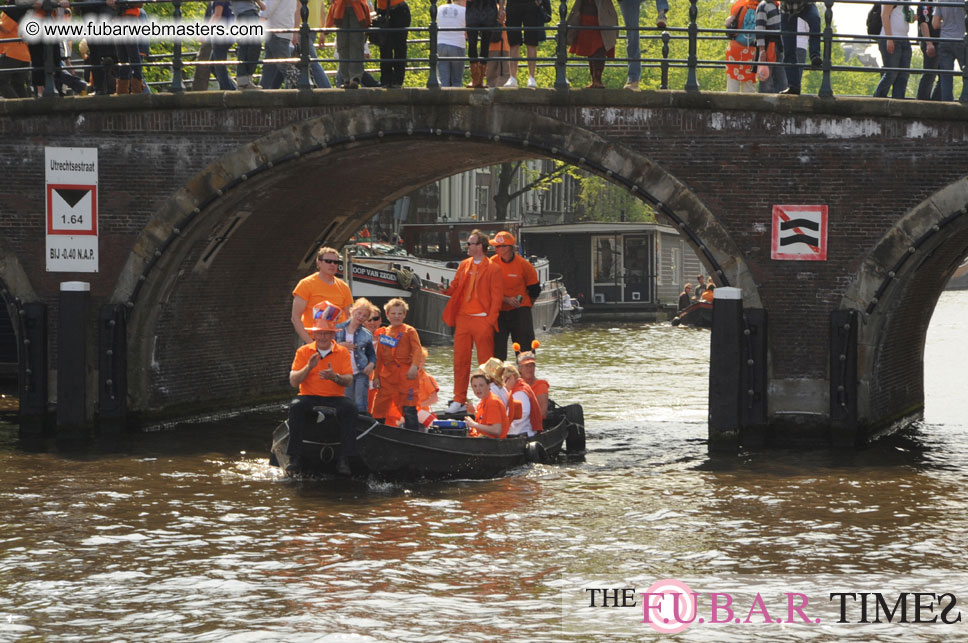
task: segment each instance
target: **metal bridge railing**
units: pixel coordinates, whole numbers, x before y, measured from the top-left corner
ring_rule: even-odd
[[[553,37],[538,47],[537,67],[554,69],[554,88],[563,91],[571,89],[567,71],[585,66],[587,59],[570,57],[566,41],[569,32],[590,29],[617,31],[619,39],[632,30],[639,32],[641,43],[661,42],[661,56],[641,57],[642,70],[658,69],[661,89],[670,89],[670,71],[685,71],[682,88],[688,92],[700,92],[698,69],[723,68],[726,63],[767,65],[773,73],[783,73],[784,62],[728,61],[723,58],[699,58],[699,44],[708,41],[725,42],[727,37],[742,30],[700,26],[697,0],[690,0],[688,25],[663,29],[648,27],[586,27],[567,25],[567,0],[558,2],[558,23],[532,28],[553,32]],[[962,47],[963,60],[968,59],[968,2],[933,2],[931,6],[965,8],[966,35],[961,40],[905,36],[901,38],[860,34],[842,34],[833,32],[834,5],[871,4],[862,0],[824,0],[823,5],[821,38],[822,64],[818,70],[807,63],[798,66],[822,74],[818,95],[825,98],[834,97],[831,74],[880,73],[887,71],[957,76],[963,79],[959,102],[968,103],[968,64],[959,70],[869,67],[834,64],[831,58],[835,45],[873,43],[889,39],[901,39],[913,42],[956,43]],[[262,59],[261,64],[272,63],[294,66],[298,73],[297,89],[312,89],[310,67],[319,64],[328,75],[333,75],[338,60],[332,56],[320,55],[313,43],[322,35],[332,42],[340,29],[311,28],[309,24],[308,0],[299,0],[301,23],[291,30],[264,30],[269,33],[299,33],[299,50],[293,57]],[[407,75],[417,74],[428,89],[439,88],[437,68],[441,61],[470,61],[468,57],[442,58],[436,53],[439,34],[447,30],[439,28],[436,20],[437,6],[431,1],[429,25],[383,30],[389,33],[405,31],[408,35]],[[181,42],[170,42],[165,46],[171,50],[142,55],[141,65],[156,77],[151,83],[157,91],[185,92],[185,69],[201,65],[235,67],[237,60],[198,60],[198,49],[184,49]],[[46,45],[31,52],[31,67],[0,68],[0,76],[44,70],[44,95],[56,95],[56,85],[62,80],[58,45]],[[171,5],[173,18],[177,21],[183,17],[183,5],[205,4],[205,0],[146,0],[144,5]],[[71,67],[84,73],[98,68],[112,74],[125,64],[115,60],[108,65],[75,64]],[[50,0],[42,0],[26,10],[56,13],[61,6]],[[74,14],[105,5],[97,0],[69,3]],[[630,61],[628,57],[607,58],[607,67],[623,67]],[[526,62],[529,58],[489,55],[488,60]],[[364,64],[400,61],[373,56],[363,60]],[[24,5],[0,5],[0,11],[25,9]],[[918,8],[919,2],[899,1],[893,4]],[[0,46],[17,41],[17,38],[0,38]],[[775,37],[789,32],[769,31],[768,35]],[[492,32],[512,30],[495,26]]]

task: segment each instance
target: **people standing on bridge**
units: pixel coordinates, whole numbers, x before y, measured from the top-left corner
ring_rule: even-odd
[[[381,15],[389,15],[389,28],[401,30],[387,34],[385,44],[380,47],[381,68],[380,86],[388,89],[401,88],[405,82],[406,65],[408,52],[407,47],[408,29],[411,24],[411,15],[410,8],[405,0],[376,0],[377,13]]]
[[[692,295],[692,284],[687,282],[684,286],[682,291],[679,296],[678,303],[678,311],[680,312],[689,307],[693,302]]]
[[[490,260],[499,267],[502,273],[502,301],[498,318],[498,328],[495,334],[493,355],[501,361],[507,360],[507,343],[510,335],[511,341],[523,346],[530,346],[535,337],[533,324],[532,307],[541,290],[537,272],[531,263],[515,252],[515,238],[510,232],[502,231],[489,241],[497,253]]]
[[[566,21],[569,27],[587,27],[587,29],[570,29],[567,33],[567,42],[570,46],[568,52],[589,58],[589,70],[592,82],[585,89],[604,88],[602,78],[605,67],[605,58],[615,58],[615,45],[617,41],[617,30],[609,28],[618,26],[618,17],[612,0],[576,0],[567,17]],[[596,29],[592,27],[605,27],[605,30]]]
[[[243,91],[261,89],[252,78],[257,68],[262,47],[261,41],[253,38],[243,38],[238,41],[236,50],[238,61],[236,79],[238,88]],[[258,24],[260,12],[265,10],[266,6],[262,0],[231,0],[231,9],[237,23],[249,23],[253,25]]]
[[[269,0],[265,14],[266,24],[269,30],[265,42],[265,60],[290,58],[294,45],[298,44],[299,32],[295,28],[298,19],[298,4],[296,0]],[[273,63],[263,62],[263,73],[260,83],[263,89],[279,89],[285,81],[285,70],[289,63]]]
[[[437,51],[439,57],[438,68],[439,83],[443,87],[459,87],[463,86],[464,66],[464,58],[466,54],[466,44],[467,38],[465,30],[466,9],[464,0],[449,0],[437,11],[437,21],[439,29]]]
[[[302,442],[306,422],[313,408],[321,405],[335,408],[341,436],[341,449],[337,470],[345,475],[350,473],[348,458],[355,455],[355,427],[358,414],[356,404],[345,396],[345,389],[353,383],[352,356],[348,350],[334,341],[336,330],[336,320],[342,311],[330,302],[322,302],[311,311],[313,325],[304,329],[306,333],[311,335],[313,341],[298,348],[292,363],[289,378],[290,385],[299,389],[299,393],[289,407],[289,439],[286,453],[292,458],[286,472],[293,474],[302,470],[301,454]]]
[[[313,340],[305,329],[312,325],[312,308],[321,301],[328,300],[340,308],[341,314],[337,321],[345,320],[353,300],[350,288],[343,280],[335,276],[340,264],[340,257],[338,251],[330,247],[322,247],[317,253],[316,260],[317,272],[300,280],[293,291],[293,299],[291,313],[291,323],[304,342],[308,343]]]
[[[759,0],[737,0],[732,6],[725,23],[725,28],[736,32],[727,34],[728,42],[725,56],[726,60],[727,91],[738,93],[754,93],[756,76],[751,63],[755,61],[757,49],[756,40],[756,13]]]
[[[933,24],[934,6],[932,2],[926,2],[918,6],[917,24],[918,34],[921,38],[930,40],[920,40],[919,45],[922,52],[922,66],[924,70],[918,85],[917,100],[940,100],[941,96],[940,84],[936,82],[938,75],[933,72],[939,68],[940,59],[939,44],[937,40],[940,36],[940,29],[936,29]]]
[[[326,15],[325,26],[328,28],[339,27],[336,37],[336,45],[338,61],[338,74],[343,89],[356,89],[361,86],[364,72],[364,61],[366,38],[366,33],[358,30],[371,27],[369,7],[366,0],[333,0]]]
[[[628,66],[628,75],[624,89],[638,90],[641,77],[640,13],[643,0],[618,0],[620,9],[625,23],[626,31]],[[666,20],[666,15],[669,9],[668,0],[655,0],[657,15],[655,25],[660,29],[665,29],[667,25]]]
[[[909,72],[903,70],[910,68],[912,53],[911,41],[907,38],[909,31],[909,24],[914,18],[913,11],[905,5],[898,5],[883,3],[881,12],[882,24],[881,35],[886,38],[879,41],[878,46],[882,60],[882,65],[885,69],[872,96],[884,98],[889,97],[896,99],[905,98]],[[903,71],[891,71],[899,69]]]
[[[758,53],[757,76],[759,80],[757,89],[758,93],[778,93],[787,88],[785,71],[780,67],[767,64],[782,61],[782,42],[780,34],[780,21],[779,0],[760,0],[756,10],[756,41]]]
[[[143,93],[144,87],[143,75],[139,45],[137,40],[114,42],[118,61],[116,91],[118,95]],[[115,9],[117,17],[123,20],[138,20],[143,3],[120,0],[105,0],[108,6]]]
[[[213,65],[197,65],[193,89],[197,91],[207,90],[209,85],[209,74],[213,73],[221,91],[235,91],[238,87],[231,77],[227,66],[222,64]],[[206,21],[214,26],[220,24],[227,26],[233,21],[232,4],[231,0],[215,0],[210,3]],[[228,51],[233,43],[226,39],[215,38],[208,43],[202,45],[203,49],[207,44],[210,49],[208,60],[212,62],[223,62],[227,60]]]
[[[932,24],[938,29],[942,40],[939,49],[939,69],[950,71],[954,69],[954,62],[957,60],[961,69],[965,69],[965,47],[963,43],[965,32],[965,11],[963,7],[938,7],[932,20]],[[949,74],[940,75],[941,100],[948,101],[954,100],[953,91],[953,76]],[[944,39],[957,39],[958,42],[945,42]]]
[[[467,52],[470,60],[471,80],[470,86],[474,88],[483,88],[487,70],[487,60],[491,41],[496,29],[505,17],[505,5],[503,0],[467,0],[466,5],[465,17],[468,48]]]
[[[506,87],[518,87],[517,74],[518,60],[522,41],[526,47],[529,75],[526,87],[537,88],[536,80],[537,46],[546,39],[541,9],[537,0],[507,0],[507,12],[506,25],[509,29],[507,35],[510,57],[510,76],[504,85]]]
[[[454,390],[453,397],[447,409],[448,413],[465,413],[472,353],[476,346],[477,364],[484,363],[494,355],[494,334],[498,329],[498,315],[501,307],[503,287],[503,276],[500,268],[489,260],[485,254],[488,242],[487,236],[475,228],[468,237],[466,243],[468,258],[461,262],[451,283],[443,292],[449,299],[442,314],[443,322],[454,329]]]
[[[27,8],[8,8],[0,11],[0,47],[0,95],[4,98],[28,98],[28,82],[30,63],[30,56],[27,44],[19,38],[19,21],[26,12]]]
[[[402,298],[393,298],[385,304],[384,309],[390,324],[378,338],[377,347],[377,361],[373,384],[377,391],[371,410],[371,415],[380,421],[386,419],[392,410],[397,409],[402,413],[405,428],[418,430],[420,426],[417,410],[419,391],[418,373],[423,360],[422,348],[418,334],[414,327],[404,323],[409,307]]]
[[[802,18],[806,23],[809,30],[808,41],[808,50],[811,66],[819,69],[822,65],[822,60],[820,44],[821,25],[819,13],[813,0],[781,0],[780,11],[783,52],[783,59],[788,87],[780,93],[796,95],[801,94],[801,86],[802,70],[796,59],[798,30],[798,19]]]

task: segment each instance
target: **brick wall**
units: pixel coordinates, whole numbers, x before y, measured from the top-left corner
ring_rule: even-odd
[[[632,181],[648,171],[631,160],[645,157],[686,188],[713,217],[692,230],[722,258],[732,251],[749,271],[762,306],[770,312],[771,378],[827,377],[827,323],[869,253],[903,213],[968,173],[968,124],[958,106],[910,107],[875,101],[765,101],[757,97],[624,93],[609,107],[586,103],[580,92],[499,92],[482,102],[479,93],[408,92],[338,98],[318,92],[311,101],[266,92],[272,96],[231,96],[231,106],[211,97],[150,97],[126,113],[103,100],[82,114],[61,105],[0,108],[0,168],[7,191],[0,205],[0,233],[19,257],[41,299],[51,305],[55,329],[57,282],[75,278],[92,281],[92,308],[126,292],[123,273],[132,253],[147,256],[171,235],[171,223],[159,223],[159,213],[187,186],[195,199],[213,177],[237,178],[241,149],[259,174],[211,202],[151,270],[135,308],[151,307],[150,327],[129,331],[141,339],[141,354],[134,347],[129,368],[145,370],[146,391],[134,406],[157,407],[261,395],[284,390],[293,341],[288,319],[291,287],[304,271],[299,262],[330,220],[342,220],[329,239],[338,244],[378,208],[421,185],[463,169],[539,155],[589,160],[588,170],[625,162]],[[102,270],[96,275],[47,274],[44,265],[43,146],[99,147]],[[886,328],[893,344],[883,348],[875,399],[921,395],[920,373],[898,346],[919,343],[946,273],[932,262],[913,274],[910,288],[896,290],[896,317]],[[830,211],[828,262],[780,262],[769,259],[771,205],[783,203],[828,204]],[[353,131],[400,130],[409,125],[419,132],[410,138],[389,137],[330,148],[266,168],[264,162],[325,136],[331,141]],[[210,266],[199,270],[197,261],[225,221],[240,209],[252,212],[225,243]],[[575,125],[601,138],[605,143],[585,149]],[[419,133],[427,126],[473,134],[469,137]],[[953,254],[962,253],[965,243],[945,246]],[[714,236],[713,229],[725,230],[728,243]],[[530,138],[530,148],[507,140]],[[503,143],[481,138],[500,133]]]

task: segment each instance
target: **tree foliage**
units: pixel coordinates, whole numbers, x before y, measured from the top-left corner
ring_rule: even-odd
[[[578,220],[613,221],[655,222],[655,215],[653,210],[644,202],[632,194],[625,188],[596,175],[586,174],[582,177],[581,188],[578,197],[579,205]]]

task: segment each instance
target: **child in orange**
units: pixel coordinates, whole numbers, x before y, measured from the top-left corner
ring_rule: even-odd
[[[465,422],[471,429],[469,435],[473,437],[484,436],[495,438],[506,438],[510,424],[508,418],[506,408],[499,398],[491,392],[488,377],[481,372],[477,372],[472,375],[470,382],[473,392],[480,400],[476,408],[475,418],[465,417]]]
[[[430,407],[438,402],[438,395],[439,387],[435,379],[424,370],[428,354],[427,348],[421,348],[421,361],[417,376],[417,417],[422,428],[429,428],[437,418]],[[393,426],[399,426],[403,424],[403,418],[395,405],[387,414],[386,424]]]
[[[371,410],[372,417],[381,421],[386,419],[392,405],[396,405],[403,413],[405,427],[416,430],[420,428],[417,412],[418,394],[418,386],[417,377],[422,356],[422,348],[416,328],[403,323],[409,308],[406,302],[398,297],[385,303],[384,310],[390,323],[378,337],[376,374],[372,383],[377,392]]]

